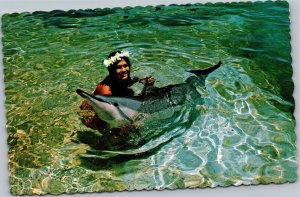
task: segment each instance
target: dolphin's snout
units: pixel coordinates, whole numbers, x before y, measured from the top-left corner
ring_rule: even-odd
[[[77,94],[78,94],[82,97],[85,98],[92,97],[92,96],[80,89],[78,89],[76,90]]]
[[[89,100],[93,99],[97,100],[101,102],[110,103],[105,99],[104,98],[104,97],[100,95],[92,96],[94,95],[89,94],[86,92],[80,89],[78,89],[76,90],[77,94],[78,94],[82,97]]]
[[[77,89],[76,92],[80,95],[84,92],[80,89]]]

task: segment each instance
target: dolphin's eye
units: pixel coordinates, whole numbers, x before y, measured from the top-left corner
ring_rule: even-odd
[[[117,107],[118,105],[118,103],[113,103],[113,105]]]

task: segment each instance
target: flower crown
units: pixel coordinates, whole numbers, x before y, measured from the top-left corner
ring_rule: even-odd
[[[106,67],[108,67],[115,63],[117,61],[121,60],[122,57],[129,57],[129,55],[130,55],[128,51],[120,51],[122,52],[118,52],[113,56],[109,58],[104,60],[104,62],[103,62]]]

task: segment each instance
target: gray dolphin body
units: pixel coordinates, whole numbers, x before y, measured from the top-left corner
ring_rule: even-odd
[[[75,91],[82,97],[88,100],[90,104],[93,108],[100,119],[108,123],[110,128],[120,128],[134,123],[139,114],[150,114],[176,106],[181,105],[186,102],[195,102],[196,100],[203,104],[199,98],[199,92],[195,90],[197,86],[205,87],[205,80],[208,74],[220,67],[221,63],[220,61],[218,64],[204,70],[192,70],[186,71],[195,74],[195,76],[189,77],[186,82],[181,84],[171,85],[160,88],[154,88],[143,96],[129,97],[118,97],[101,95],[97,95],[93,96],[79,89]]]

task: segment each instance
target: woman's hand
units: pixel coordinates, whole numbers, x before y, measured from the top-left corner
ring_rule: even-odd
[[[149,75],[145,77],[145,84],[148,85],[153,85],[155,83],[155,79],[150,75]]]

